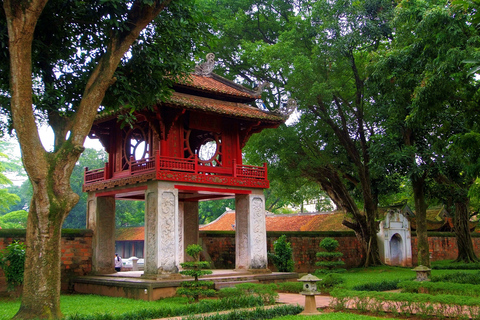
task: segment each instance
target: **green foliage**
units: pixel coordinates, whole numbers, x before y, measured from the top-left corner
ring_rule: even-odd
[[[432,269],[439,270],[476,270],[480,269],[480,263],[470,263],[458,262],[454,262],[450,260],[444,260],[440,261],[436,261],[432,263]]]
[[[470,297],[450,295],[438,295],[407,293],[399,293],[368,291],[356,291],[341,289],[334,289],[330,293],[333,298],[331,305],[335,310],[344,310],[348,304],[349,308],[354,308],[361,312],[381,313],[390,312],[396,315],[409,316],[415,313],[421,315],[430,316],[435,319],[443,319],[447,317],[457,318],[461,317],[475,319],[480,317],[480,300],[476,297]]]
[[[334,273],[329,273],[325,275],[324,276],[322,280],[317,283],[317,285],[321,292],[329,292],[335,288],[336,287],[343,284],[345,281],[342,275]]]
[[[304,309],[300,306],[285,305],[281,306],[277,306],[273,308],[257,308],[253,310],[241,310],[235,311],[228,313],[212,315],[200,316],[190,316],[185,319],[189,320],[193,320],[197,319],[206,320],[247,320],[266,319],[270,319],[287,315],[295,315],[301,312]]]
[[[24,210],[19,210],[17,211],[13,211],[6,214],[2,216],[0,216],[0,228],[5,229],[25,229],[27,224],[28,213]]]
[[[346,270],[337,268],[345,264],[340,258],[343,257],[343,253],[335,251],[339,245],[338,241],[332,238],[327,237],[320,242],[319,246],[327,252],[317,252],[315,255],[323,261],[316,262],[316,265],[321,267],[323,269],[317,269],[314,273],[318,275],[324,273],[339,272],[343,272]]]
[[[294,271],[293,250],[291,246],[291,243],[287,241],[286,235],[282,235],[275,241],[273,245],[274,249],[274,253],[268,253],[268,259],[269,257],[279,272],[292,272]]]
[[[433,295],[441,295],[445,294],[461,296],[476,297],[480,297],[480,285],[476,284],[457,283],[447,282],[413,281],[403,281],[398,284],[398,287],[402,289],[402,292],[413,293],[427,293]],[[478,277],[478,273],[476,276]]]
[[[299,292],[303,291],[303,283],[301,282],[281,282],[276,284],[279,292],[296,293],[301,293]]]
[[[268,284],[246,283],[240,283],[232,287],[221,288],[218,294],[221,297],[251,296],[260,298],[265,305],[270,305],[275,303],[278,296],[277,290],[277,286],[274,284]]]
[[[338,248],[339,244],[340,243],[336,240],[332,238],[326,237],[328,238],[324,238],[320,243],[319,246],[329,252],[333,252],[334,251]]]
[[[199,202],[199,224],[206,224],[212,222],[220,216],[225,212],[227,208],[231,209],[235,209],[235,203],[234,199],[227,199],[223,200],[219,200],[203,201]]]
[[[376,282],[363,284],[354,286],[351,290],[360,291],[385,291],[394,290],[398,289],[400,280],[396,279],[398,280],[384,280],[380,282]]]
[[[248,296],[240,296],[228,298],[210,300],[202,300],[198,303],[194,304],[187,304],[187,299],[179,297],[171,298],[167,298],[155,301],[146,301],[123,298],[92,295],[61,295],[62,312],[67,320],[122,320],[126,319],[137,320],[146,320],[213,312],[246,308],[258,307],[263,305],[263,301],[258,297]],[[5,301],[1,300],[2,310],[0,316],[0,320],[6,320],[11,319],[18,310],[20,305],[20,301]]]
[[[467,284],[480,285],[480,272],[475,273],[459,272],[454,272],[456,273],[452,273],[441,275],[435,275],[430,277],[431,281],[434,282],[449,282],[463,284]]]
[[[25,244],[15,241],[8,245],[5,249],[0,252],[0,266],[3,270],[6,278],[9,289],[13,289],[17,286],[23,284],[23,279],[25,260]]]
[[[200,255],[203,250],[201,246],[196,244],[192,244],[186,247],[186,253],[195,261],[190,261],[181,263],[182,268],[186,269],[179,272],[180,274],[193,277],[194,281],[183,281],[180,288],[177,289],[177,294],[187,296],[191,301],[198,302],[200,296],[213,296],[216,292],[212,288],[214,284],[212,281],[200,281],[199,277],[213,273],[209,270],[201,270],[209,266],[209,262],[205,261],[199,261]]]

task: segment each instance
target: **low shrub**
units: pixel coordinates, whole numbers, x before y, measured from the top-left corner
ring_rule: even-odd
[[[246,320],[269,319],[289,315],[295,315],[301,312],[303,308],[297,305],[296,306],[290,305],[283,305],[272,308],[257,308],[253,310],[242,310],[234,311],[229,313],[221,314],[210,315],[200,316],[190,316],[185,319],[189,320]]]
[[[111,310],[107,313],[89,315],[77,314],[66,316],[64,320],[146,320],[179,316],[204,313],[247,308],[259,307],[264,305],[262,298],[257,296],[238,296],[215,300],[202,300],[198,303],[171,307],[163,305],[156,309],[144,309],[131,312],[117,314],[111,311]]]
[[[291,246],[291,243],[286,240],[286,235],[281,235],[274,243],[274,253],[268,253],[268,257],[272,262],[279,272],[294,272],[293,250]]]
[[[282,283],[277,283],[277,290],[281,292],[292,293],[298,293],[302,291],[303,291],[303,283],[301,282],[280,282]]]
[[[9,290],[13,290],[16,286],[22,285],[24,276],[25,252],[25,244],[14,240],[14,242],[8,245],[5,249],[0,252],[0,268],[3,269],[7,282]]]
[[[327,274],[317,283],[317,287],[318,287],[320,291],[325,293],[329,292],[336,287],[344,283],[344,281],[343,277],[339,274],[333,273],[329,273],[331,274]]]
[[[384,281],[373,283],[368,283],[354,286],[351,290],[360,291],[385,291],[394,290],[398,289],[398,285],[400,280],[384,280]]]
[[[218,292],[218,297],[225,297],[248,296],[252,296],[261,298],[264,304],[274,304],[278,296],[276,284],[268,284],[246,283],[235,284],[235,287],[231,287],[223,288]]]
[[[480,319],[480,299],[473,297],[469,297],[449,295],[438,295],[407,293],[393,293],[366,291],[356,291],[340,289],[335,289],[330,292],[332,298],[331,306],[337,310],[343,310],[346,308],[355,308],[361,310],[368,310],[375,313],[391,312],[397,315],[408,316],[415,314],[422,315],[424,318],[429,316],[438,319],[443,319],[447,317],[451,317],[457,319],[466,319],[471,318],[476,319]]]
[[[402,289],[402,292],[415,293],[427,293],[433,295],[446,294],[466,296],[473,297],[480,297],[480,285],[476,285],[459,283],[437,282],[428,282],[424,281],[420,282],[416,281],[404,281],[397,286]]]
[[[454,272],[456,273],[445,274],[443,275],[431,276],[431,281],[434,282],[448,282],[465,284],[469,284],[480,285],[480,272],[475,273],[459,272]]]
[[[480,262],[474,263],[455,262],[452,260],[441,260],[443,261],[438,261],[432,262],[432,267],[430,268],[437,270],[476,270],[480,269]]]

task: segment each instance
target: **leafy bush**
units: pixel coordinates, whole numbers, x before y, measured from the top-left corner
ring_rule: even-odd
[[[452,260],[440,260],[442,261],[438,261],[432,262],[432,269],[439,270],[476,270],[480,269],[480,262],[473,263],[455,262]]]
[[[330,273],[325,275],[325,277],[318,282],[317,285],[321,292],[329,292],[336,287],[344,283],[344,279],[343,278],[340,274]]]
[[[431,276],[431,281],[434,282],[448,282],[464,284],[469,284],[480,285],[480,272],[475,273],[459,272],[454,272],[456,273],[452,273],[439,276]]]
[[[316,256],[320,258],[322,261],[315,262],[317,263],[315,264],[323,269],[317,269],[315,272],[316,275],[319,275],[323,273],[340,272],[344,272],[346,269],[338,269],[339,266],[343,266],[345,263],[340,259],[343,257],[343,253],[335,251],[339,245],[338,241],[327,237],[322,240],[319,245],[322,248],[326,251],[316,253]]]
[[[480,300],[475,297],[469,297],[449,295],[436,295],[408,293],[396,293],[356,291],[338,289],[334,289],[330,293],[333,298],[331,306],[337,310],[344,310],[347,306],[350,308],[355,308],[359,311],[363,311],[367,310],[374,313],[392,312],[396,315],[409,316],[414,313],[426,317],[430,316],[436,319],[443,319],[447,317],[451,317],[455,319],[464,318],[466,319],[471,318],[476,319],[480,318]]]
[[[253,296],[261,298],[264,304],[274,304],[279,294],[276,292],[277,286],[276,284],[269,284],[247,283],[239,283],[232,287],[221,288],[217,295],[220,297],[225,297],[248,296]]]
[[[257,308],[254,310],[242,310],[234,311],[229,313],[201,316],[190,316],[185,319],[189,320],[238,320],[240,319],[245,320],[270,319],[287,315],[294,315],[299,313],[304,309],[297,305],[283,305],[277,307],[265,309],[266,308]]]
[[[480,297],[480,285],[467,284],[461,283],[437,282],[431,282],[405,281],[400,283],[398,287],[402,289],[402,292],[415,293],[427,293],[433,295],[446,294],[466,296],[473,297]]]
[[[181,266],[187,270],[180,271],[180,274],[194,277],[194,281],[185,281],[181,283],[181,288],[177,288],[177,294],[186,296],[193,301],[198,302],[200,296],[212,296],[216,293],[214,289],[211,289],[214,283],[211,281],[200,281],[198,278],[204,275],[212,274],[212,271],[208,270],[201,270],[210,266],[208,261],[199,261],[199,256],[202,251],[202,247],[200,245],[192,244],[187,247],[186,251],[188,255],[194,259],[194,261],[192,261],[181,263]]]
[[[153,309],[144,309],[123,313],[116,313],[111,310],[105,313],[99,313],[86,315],[80,314],[67,315],[64,320],[123,320],[127,319],[132,320],[146,320],[170,317],[221,311],[228,310],[257,307],[263,306],[263,302],[260,297],[248,296],[237,296],[239,297],[234,297],[216,300],[203,300],[198,303],[179,306],[161,305],[163,306]]]
[[[17,286],[23,283],[24,268],[25,260],[25,246],[22,242],[15,241],[7,246],[0,254],[0,266],[3,270],[6,278],[9,290],[13,289]]]
[[[299,292],[303,291],[303,283],[301,282],[280,282],[282,283],[277,283],[277,290],[281,292],[294,293],[301,293]]]
[[[385,280],[380,282],[363,284],[354,286],[351,290],[360,291],[385,291],[394,290],[398,289],[399,280]]]
[[[268,253],[268,257],[270,258],[272,262],[279,272],[294,272],[294,262],[292,257],[293,251],[290,242],[287,242],[286,235],[281,235],[274,243],[274,253]]]

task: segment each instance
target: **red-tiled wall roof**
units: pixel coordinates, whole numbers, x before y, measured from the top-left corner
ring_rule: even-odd
[[[126,228],[120,228],[116,229],[115,236],[116,241],[136,241],[134,240],[143,241],[144,239],[144,227],[130,227]]]

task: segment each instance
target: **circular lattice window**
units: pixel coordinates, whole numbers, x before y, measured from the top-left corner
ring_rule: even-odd
[[[132,156],[135,160],[139,160],[145,158],[147,154],[147,148],[146,137],[145,133],[142,129],[138,127],[134,127],[126,135],[124,151],[126,160],[129,161]]]
[[[209,165],[216,166],[220,165],[221,151],[221,142],[218,134],[197,130],[190,130],[188,132],[186,141],[188,146],[188,150],[191,156],[193,156],[196,154],[200,162]]]

